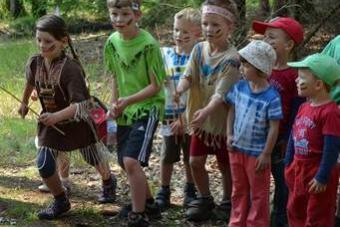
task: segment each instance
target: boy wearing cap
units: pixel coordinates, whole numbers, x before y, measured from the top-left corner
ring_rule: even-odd
[[[296,117],[289,140],[285,161],[286,165],[285,174],[287,185],[289,189],[289,197],[287,209],[289,226],[293,227],[310,226],[334,226],[334,219],[336,194],[338,179],[338,173],[335,167],[340,147],[340,112],[336,104],[330,97],[330,90],[337,80],[340,79],[340,67],[333,58],[322,54],[314,54],[299,62],[294,62],[288,63],[289,66],[300,69],[297,81],[298,94],[307,98],[307,102],[302,104]]]
[[[278,135],[279,126],[279,122],[282,117],[281,101],[278,93],[268,82],[267,78],[271,73],[276,57],[274,49],[268,44],[262,41],[255,40],[239,51],[245,80],[239,81],[225,96],[224,100],[231,105],[228,115],[227,128],[227,140],[233,185],[232,192],[232,208],[229,226],[269,226],[269,197],[271,153]]]
[[[288,197],[288,190],[284,180],[284,165],[283,160],[292,124],[299,106],[304,100],[298,97],[295,81],[297,77],[297,70],[288,66],[287,63],[294,48],[303,41],[304,32],[300,23],[293,19],[288,17],[277,17],[267,23],[264,22],[254,21],[252,26],[255,32],[259,33],[264,35],[264,41],[270,44],[275,50],[277,57],[272,73],[269,78],[270,84],[276,88],[280,95],[282,103],[283,117],[280,123],[278,140],[277,141],[272,154],[272,169],[271,169],[275,184],[275,189],[273,205],[272,220],[272,225],[276,227],[284,227],[287,223],[287,218],[286,209]]]

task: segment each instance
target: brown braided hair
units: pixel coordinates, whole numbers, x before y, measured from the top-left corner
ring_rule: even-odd
[[[65,22],[61,17],[51,14],[47,14],[49,15],[45,15],[38,19],[36,23],[36,30],[49,33],[51,35],[56,39],[60,41],[61,40],[65,37],[67,37],[68,43],[68,45],[71,51],[73,58],[79,62],[80,64],[79,58],[75,51],[73,46],[72,41],[68,32],[66,23]]]

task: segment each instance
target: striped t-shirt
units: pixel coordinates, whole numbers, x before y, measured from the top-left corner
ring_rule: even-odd
[[[283,118],[280,96],[275,89],[271,86],[261,92],[255,93],[252,91],[248,81],[242,80],[234,85],[230,92],[225,94],[224,101],[230,103],[235,106],[235,117],[233,129],[233,146],[239,151],[244,152],[249,155],[257,157],[263,150],[265,146],[269,129],[269,120],[279,120]]]
[[[181,96],[180,101],[178,107],[173,101],[173,94],[175,93],[175,89],[178,83],[180,78],[184,72],[188,61],[190,56],[189,55],[181,54],[177,54],[174,47],[162,47],[161,50],[164,64],[166,72],[165,91],[166,102],[165,103],[165,112],[166,118],[171,118],[175,115],[181,114],[185,111],[186,105],[187,97],[186,93]]]

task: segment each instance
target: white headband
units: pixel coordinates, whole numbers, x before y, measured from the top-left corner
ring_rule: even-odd
[[[138,3],[132,2],[131,7],[133,10],[138,10],[136,11],[140,10],[140,5]]]
[[[204,5],[202,8],[202,14],[207,14],[211,13],[212,14],[216,14],[221,16],[225,18],[231,22],[234,22],[234,15],[228,10],[224,8],[218,6],[210,5]]]

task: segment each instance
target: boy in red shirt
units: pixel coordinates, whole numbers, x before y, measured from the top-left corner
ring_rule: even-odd
[[[331,98],[330,91],[335,84],[336,80],[340,79],[340,67],[333,58],[322,54],[314,54],[299,62],[294,62],[288,63],[288,65],[299,69],[297,82],[298,94],[303,97],[306,97],[308,101],[301,106],[295,120],[289,142],[285,160],[286,166],[285,173],[285,177],[289,191],[289,196],[287,209],[289,226],[293,227],[316,226],[334,226],[334,218],[337,186],[338,182],[338,172],[336,168],[337,159],[340,148],[340,112],[336,104]]]
[[[272,153],[272,163],[271,170],[275,183],[275,188],[272,217],[272,225],[276,227],[284,227],[287,223],[287,218],[286,209],[288,197],[288,190],[284,180],[284,165],[283,161],[286,148],[292,124],[299,106],[304,100],[298,97],[295,81],[298,75],[297,70],[288,66],[287,63],[295,46],[299,45],[303,40],[304,33],[302,25],[294,19],[286,17],[277,17],[267,23],[256,21],[254,21],[252,26],[255,32],[262,34],[264,34],[264,41],[270,44],[274,49],[276,53],[277,59],[269,79],[270,84],[279,92],[282,104],[283,118],[280,123],[279,134],[277,141]]]

